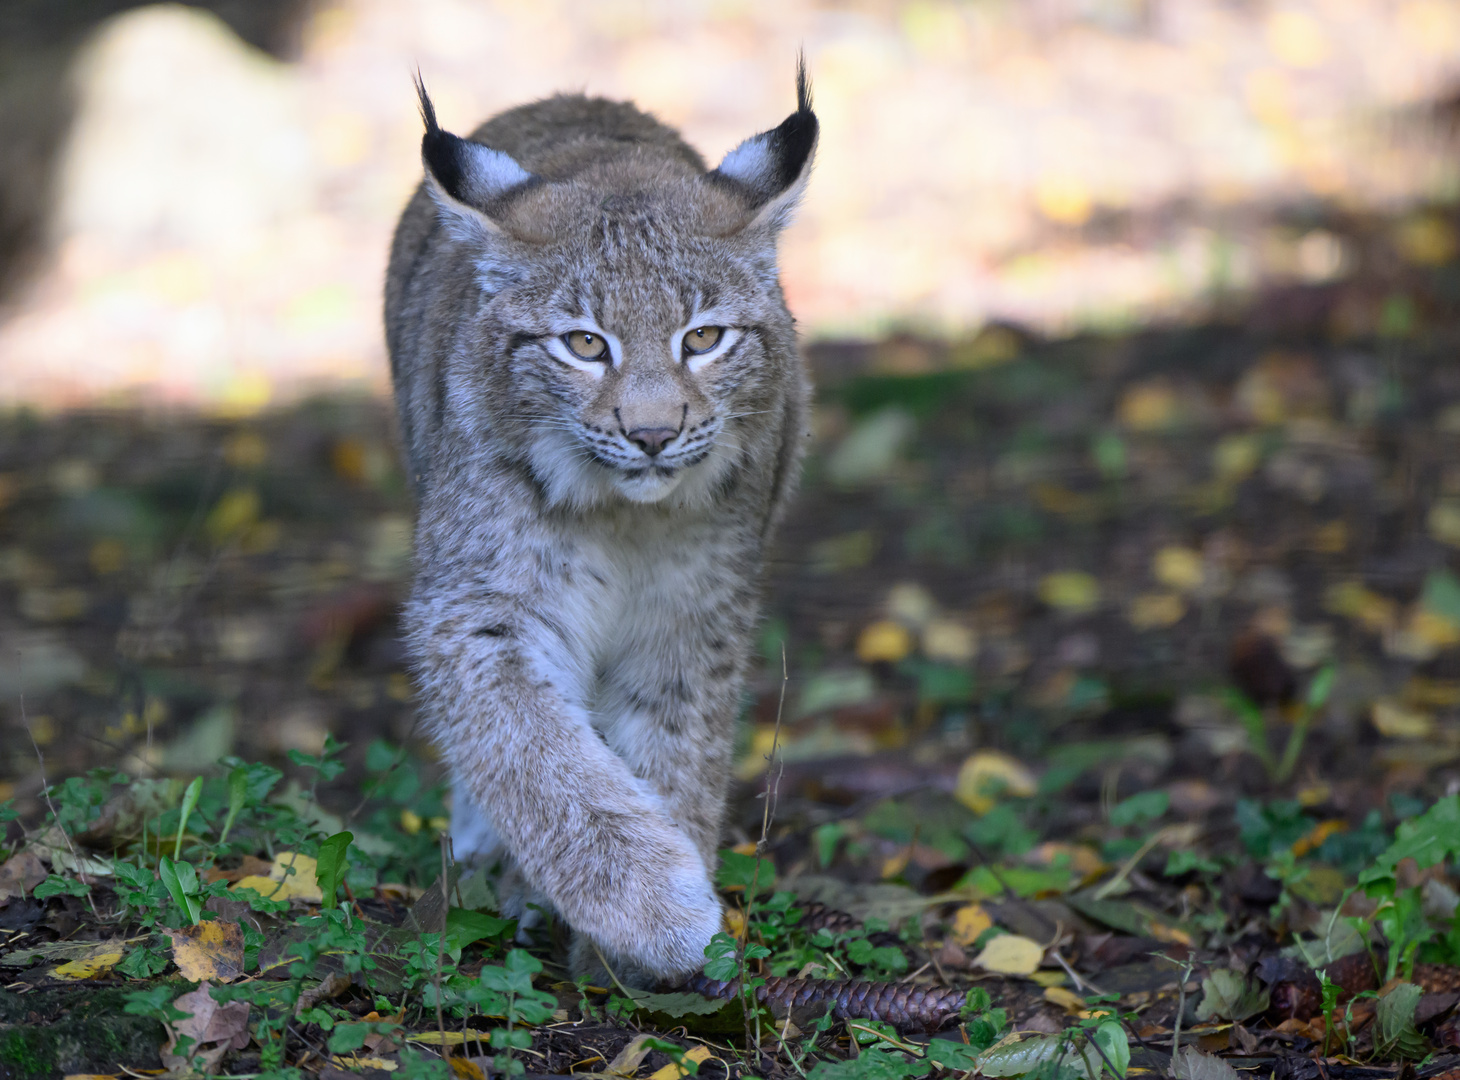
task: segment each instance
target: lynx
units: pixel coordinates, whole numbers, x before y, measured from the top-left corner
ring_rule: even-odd
[[[394,233],[385,294],[385,319],[401,433],[418,503],[415,580],[403,617],[426,720],[450,770],[455,796],[452,836],[458,859],[504,867],[506,910],[524,916],[530,904],[550,906],[573,928],[572,967],[645,983],[698,970],[723,914],[711,881],[730,774],[730,757],[767,543],[796,481],[807,425],[808,383],[779,281],[776,244],[807,182],[818,134],[803,63],[797,66],[797,110],[777,127],[745,140],[712,171],[678,133],[627,103],[562,95],[503,112],[463,139],[443,130],[420,81],[424,178]]]

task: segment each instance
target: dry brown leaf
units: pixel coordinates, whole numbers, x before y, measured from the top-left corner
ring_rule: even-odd
[[[36,854],[27,848],[19,852],[0,866],[0,898],[7,898],[28,896],[34,888],[46,878],[48,873],[44,865]]]
[[[212,999],[209,981],[202,981],[196,990],[177,999],[174,1003],[175,1009],[191,1015],[183,1019],[166,1023],[169,1037],[161,1052],[163,1063],[169,1069],[178,1070],[189,1065],[209,1069],[215,1066],[228,1049],[244,1049],[250,1042],[248,1022],[250,1005],[240,1001],[221,1004]],[[194,1039],[186,1056],[175,1053],[178,1038],[185,1035]]]
[[[173,959],[182,975],[190,981],[215,980],[221,982],[230,982],[243,974],[244,960],[244,943],[242,931],[238,924],[213,919],[176,930],[165,930],[171,938]]]

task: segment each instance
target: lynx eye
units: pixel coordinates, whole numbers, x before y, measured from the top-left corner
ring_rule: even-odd
[[[563,335],[563,340],[574,355],[584,360],[607,360],[607,344],[601,335],[587,331],[576,330]]]
[[[689,355],[703,354],[713,349],[719,342],[723,335],[723,328],[716,326],[703,326],[687,331],[682,340],[685,353]]]

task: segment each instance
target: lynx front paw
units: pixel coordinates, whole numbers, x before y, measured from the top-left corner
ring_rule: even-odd
[[[573,966],[583,968],[602,957],[622,980],[627,975],[633,982],[674,981],[702,967],[709,941],[722,927],[723,911],[698,854],[679,836],[677,844],[657,852],[627,855],[605,875],[613,884],[567,917],[581,938],[586,935],[588,942],[575,942]]]

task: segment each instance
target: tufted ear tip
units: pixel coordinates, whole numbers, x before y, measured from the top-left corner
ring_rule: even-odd
[[[796,82],[797,110],[775,128],[751,137],[732,150],[708,177],[713,182],[729,183],[747,194],[755,211],[750,224],[768,223],[777,228],[785,224],[804,190],[809,176],[819,135],[819,123],[812,107],[812,98],[804,52],[797,59]]]
[[[418,70],[415,81],[424,128],[421,151],[428,189],[442,212],[491,232],[498,230],[494,218],[506,198],[536,178],[507,154],[482,144],[462,139],[440,127],[434,107]]]

